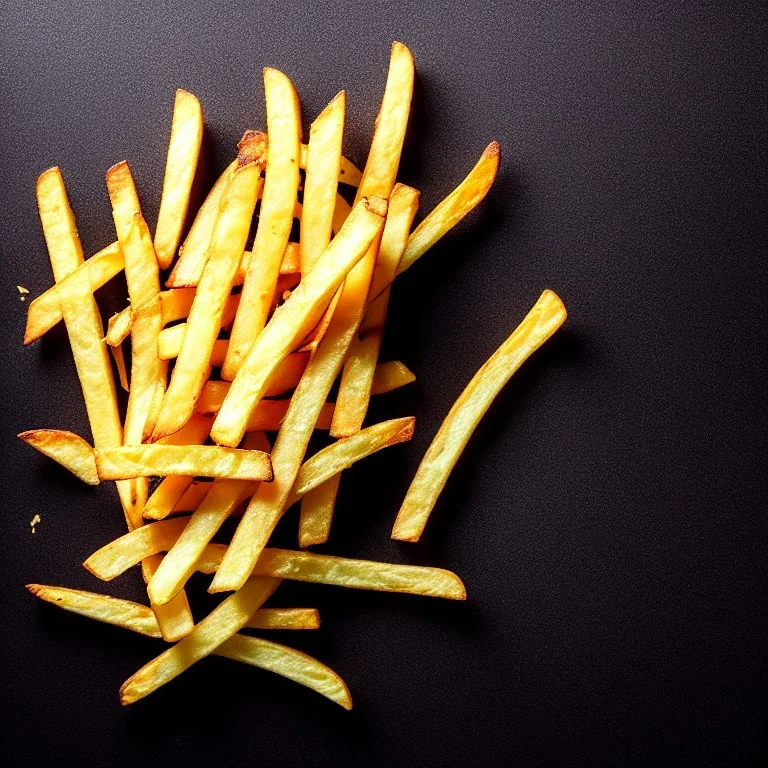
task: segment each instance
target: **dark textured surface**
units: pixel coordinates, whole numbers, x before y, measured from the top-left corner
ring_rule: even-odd
[[[7,765],[536,765],[749,765],[765,759],[768,562],[765,465],[766,156],[766,12],[764,3],[323,3],[186,3],[12,3],[0,10],[0,261],[2,265],[3,493],[0,535],[2,562],[2,762]],[[420,74],[411,140],[400,177],[422,189],[426,211],[462,177],[491,138],[503,144],[503,170],[486,206],[397,283],[383,357],[403,359],[418,375],[417,385],[377,400],[371,418],[416,414],[415,440],[374,457],[346,475],[329,552],[452,567],[465,579],[470,601],[460,604],[292,585],[281,590],[283,603],[320,606],[323,630],[280,638],[314,654],[340,672],[353,692],[352,714],[286,681],[223,660],[208,660],[130,710],[118,706],[118,685],[160,650],[158,643],[39,605],[22,588],[33,580],[141,597],[136,573],[102,586],[78,565],[88,554],[124,530],[113,490],[82,487],[12,437],[22,429],[47,426],[89,432],[63,328],[29,349],[21,347],[25,311],[14,286],[24,284],[35,296],[52,283],[35,207],[34,178],[53,163],[62,169],[89,254],[114,239],[103,175],[109,165],[126,158],[134,171],[151,226],[156,217],[174,87],[188,88],[204,103],[214,172],[224,166],[244,128],[264,126],[261,66],[280,67],[296,81],[307,123],[341,87],[350,94],[346,154],[362,164],[381,92],[392,38],[411,46]],[[571,312],[567,328],[514,379],[485,420],[448,487],[422,546],[397,545],[387,538],[398,503],[439,422],[474,371],[505,338],[545,286],[560,292]],[[119,288],[103,292],[113,308],[122,302]],[[34,537],[28,523],[36,512],[43,518]],[[280,533],[290,540],[293,515]]]

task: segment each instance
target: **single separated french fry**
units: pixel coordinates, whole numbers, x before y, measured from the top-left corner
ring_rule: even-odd
[[[36,188],[39,211],[55,279],[58,284],[58,296],[86,406],[95,446],[105,448],[121,445],[123,434],[117,403],[115,385],[107,350],[103,340],[104,333],[102,319],[94,298],[89,273],[78,268],[83,262],[82,248],[77,232],[74,216],[68,200],[62,176],[58,168],[50,168],[39,177]],[[129,526],[141,523],[131,483],[118,483],[118,491]]]
[[[61,587],[36,584],[29,584],[25,587],[35,596],[64,610],[105,623],[133,631],[137,633],[157,639],[163,638],[152,608],[130,601],[92,592]],[[259,608],[245,626],[249,628],[265,630],[315,630],[320,628],[320,619],[318,609],[308,608]]]
[[[269,455],[261,451],[256,451],[210,446],[141,445],[112,448],[96,451],[96,464],[101,479],[119,480],[139,477],[184,475],[267,481],[272,480],[272,469]]]
[[[341,231],[328,246],[309,274],[305,276],[283,306],[273,316],[243,359],[211,430],[211,436],[217,443],[232,446],[237,445],[244,435],[249,416],[265,392],[271,375],[297,342],[301,340],[315,324],[336,290],[346,275],[362,257],[383,226],[386,209],[386,202],[378,198],[363,198],[354,208]]]
[[[513,333],[486,362],[475,375],[454,404],[422,460],[397,516],[391,538],[406,541],[419,541],[429,516],[455,464],[485,412],[503,387],[527,359],[565,322],[567,315],[566,309],[559,297],[552,291],[546,290]]]
[[[23,344],[28,345],[35,341],[62,320],[62,313],[59,296],[59,284],[57,283],[29,303]],[[79,265],[70,279],[79,281],[83,279],[76,273],[83,271],[87,273],[91,291],[94,292],[115,277],[124,267],[123,255],[118,243],[112,243]]]
[[[238,165],[222,197],[219,215],[214,232],[209,255],[191,308],[184,339],[152,438],[153,441],[179,430],[190,417],[208,374],[210,357],[220,328],[222,315],[228,299],[236,270],[243,252],[255,206],[260,174],[264,161],[266,139],[263,134],[247,133],[240,144]]]
[[[120,690],[121,703],[125,705],[133,703],[159,688],[176,677],[193,664],[216,650],[219,646],[243,628],[254,613],[280,584],[280,580],[265,578],[253,578],[240,590],[222,602],[183,639],[144,666],[123,684]]]
[[[211,489],[194,513],[148,585],[148,591],[153,602],[162,604],[172,600],[181,589],[194,571],[197,560],[226,519],[240,504],[257,490],[259,484],[249,481],[227,480],[218,480],[213,483]],[[269,451],[270,445],[263,433],[253,433],[246,438],[245,445],[248,449]]]
[[[154,248],[161,268],[166,269],[171,265],[179,245],[186,217],[203,137],[203,115],[200,103],[194,95],[178,88],[175,97],[168,152],[161,200],[154,240]]]
[[[299,166],[301,147],[301,118],[298,95],[287,76],[275,69],[264,68],[264,82],[269,143],[263,193],[252,257],[249,261],[242,291],[241,300],[232,330],[227,356],[222,371],[222,378],[232,380],[257,337],[265,326],[278,277],[280,264],[289,239],[300,179]]]
[[[87,484],[96,485],[100,483],[96,467],[95,455],[92,447],[87,441],[72,432],[61,430],[40,429],[26,431],[19,434],[18,438],[61,465]]]
[[[365,329],[351,346],[344,365],[331,432],[333,437],[346,437],[360,430],[369,406],[373,377],[379,354],[390,291],[386,288],[382,295],[369,306],[362,325]],[[405,185],[396,184],[391,196],[387,219],[383,232],[377,261],[372,281],[372,290],[377,283],[388,284],[393,280],[408,240],[408,235],[419,203],[419,191]]]
[[[264,576],[368,590],[397,592],[459,600],[466,600],[466,590],[460,578],[453,572],[439,568],[385,563],[267,547],[261,554],[250,576]],[[168,551],[177,540],[188,521],[184,518],[173,518],[145,526],[122,536],[91,555],[84,563],[84,567],[101,580],[110,581],[151,555]],[[196,565],[198,571],[208,574],[219,570],[229,546],[212,542],[206,546]]]
[[[346,93],[342,90],[318,116],[311,126],[308,146],[304,187],[300,245],[301,271],[305,275],[310,272],[330,241],[338,187],[339,170],[341,163],[346,103]]]
[[[273,672],[314,690],[348,710],[352,708],[352,701],[348,690],[342,679],[333,671],[315,659],[291,648],[263,639],[236,634],[212,653]],[[152,611],[144,606],[128,601],[82,591],[32,584],[26,586],[33,594],[66,610],[159,639],[160,633]],[[249,628],[290,630],[319,628],[319,615],[315,609],[259,608],[245,626]]]

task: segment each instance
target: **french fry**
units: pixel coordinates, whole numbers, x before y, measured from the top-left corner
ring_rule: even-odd
[[[126,705],[137,701],[173,679],[196,662],[213,652],[247,623],[250,618],[279,585],[279,579],[253,578],[240,590],[226,599],[195,627],[186,637],[144,666],[123,684],[120,690],[121,704]]]
[[[307,155],[301,223],[300,253],[301,257],[301,271],[305,275],[310,272],[330,241],[337,194],[346,105],[346,94],[342,90],[320,114],[311,126]]]
[[[341,473],[337,473],[315,488],[306,493],[301,500],[298,537],[299,545],[302,549],[310,546],[322,544],[328,541],[339,486],[341,478]]]
[[[236,530],[230,547],[209,588],[211,592],[234,590],[244,583],[283,512],[283,507],[305,455],[308,442],[322,407],[360,325],[378,250],[372,246],[366,255],[349,273],[328,326],[291,400],[291,405],[278,435],[272,454],[275,479],[271,484],[261,486],[249,504]],[[372,145],[358,192],[358,198],[372,195],[388,197],[393,188],[408,119],[413,86],[414,68],[412,56],[406,47],[399,43],[393,43],[386,87],[374,134]]]
[[[466,600],[466,590],[460,578],[453,572],[438,568],[384,563],[267,547],[262,552],[250,576],[264,576],[368,590],[398,592],[460,600]],[[91,555],[84,563],[84,567],[101,580],[110,581],[151,555],[168,551],[179,537],[188,521],[183,518],[173,518],[148,525],[124,535]],[[195,567],[201,573],[213,573],[220,569],[229,546],[212,542],[206,546]]]
[[[328,246],[309,274],[305,276],[285,304],[273,317],[258,337],[243,360],[211,430],[211,437],[219,444],[233,446],[239,443],[246,430],[248,418],[266,390],[269,378],[294,345],[312,328],[344,277],[363,256],[383,225],[386,208],[384,201],[376,198],[363,198],[356,206],[341,231]],[[240,315],[240,309],[235,320],[235,329]],[[230,352],[234,342],[230,339]]]
[[[140,477],[179,475],[218,477],[233,479],[269,481],[273,478],[269,455],[263,452],[211,446],[139,445],[96,450],[96,462],[100,479],[119,480]]]
[[[140,634],[157,639],[163,638],[152,608],[138,603],[101,594],[80,590],[36,584],[29,584],[25,587],[35,596],[64,610],[105,623],[133,631]],[[314,630],[320,627],[319,613],[316,609],[304,608],[262,608],[257,610],[245,626],[249,628],[267,630]]]
[[[100,481],[98,476],[93,448],[86,440],[71,432],[60,430],[41,429],[22,432],[17,436],[22,440],[46,456],[52,459],[71,472],[85,483],[92,485],[98,485]]]
[[[104,333],[101,316],[95,301],[88,272],[76,269],[83,263],[82,250],[61,174],[58,168],[51,168],[39,177],[36,190],[40,216],[55,278],[58,284],[58,296],[86,406],[95,446],[105,448],[122,445],[122,426],[118,410],[115,386],[106,346],[102,341]],[[117,488],[129,526],[137,523],[138,513],[131,483],[120,483]]]
[[[179,430],[190,417],[208,374],[209,362],[237,267],[243,252],[256,202],[259,179],[264,160],[265,138],[262,134],[247,133],[240,145],[239,165],[222,197],[220,211],[213,235],[210,252],[191,308],[184,339],[152,438],[156,440]]]
[[[266,324],[282,258],[286,249],[292,225],[299,184],[299,164],[301,148],[301,120],[299,100],[293,85],[283,73],[271,68],[264,68],[264,81],[268,134],[270,135],[263,193],[253,251],[244,280],[240,304],[231,333],[227,356],[222,371],[222,379],[233,380],[252,345]]]
[[[500,145],[494,141],[484,150],[479,161],[457,188],[435,207],[423,220],[409,238],[407,246],[399,265],[398,275],[405,271],[443,236],[476,207],[479,202],[486,196],[496,176],[500,161]],[[376,292],[372,292],[372,297],[378,296],[385,286],[377,286]]]
[[[380,363],[375,367],[371,389],[371,394],[374,395],[384,394],[416,381],[415,375],[400,361],[390,361],[392,362]]]
[[[346,157],[342,156],[340,165],[338,182],[355,187],[359,186],[362,175],[361,171]],[[308,152],[308,144],[301,144],[300,167],[306,171],[307,166]]]
[[[112,347],[118,347],[130,335],[133,322],[133,313],[132,308],[130,305],[122,311],[110,317],[107,326],[107,332],[104,339],[105,343]]]
[[[391,538],[406,541],[418,541],[436,501],[442,490],[453,467],[485,412],[503,387],[533,352],[537,350],[566,320],[567,312],[560,298],[550,290],[546,290],[520,324],[510,336],[477,372],[451,409],[424,457],[397,516]]]
[[[124,355],[122,345],[118,345],[116,346],[110,346],[109,348],[112,354],[118,374],[118,380],[121,387],[124,391],[128,392],[130,391],[128,378]]]
[[[226,519],[242,501],[251,496],[257,490],[258,484],[248,481],[220,480],[214,482],[209,492],[193,514],[180,536],[169,551],[162,565],[149,583],[148,588],[152,602],[162,604],[168,602],[179,592],[194,571],[197,560]],[[269,450],[270,446],[263,432],[247,436],[245,445],[250,449]]]
[[[122,161],[107,172],[106,178],[119,244],[124,255],[126,278],[132,308],[131,345],[132,358],[130,391],[124,431],[124,445],[140,445],[146,426],[151,404],[157,388],[165,385],[157,349],[157,342],[161,327],[159,267],[149,231],[142,215],[134,182],[128,164]]]
[[[202,275],[203,269],[208,258],[209,248],[218,217],[222,197],[239,165],[239,160],[235,159],[224,171],[217,180],[199,210],[179,253],[179,257],[166,283],[167,288],[182,288],[197,285]]]
[[[247,432],[262,431],[269,432],[281,429],[288,413],[291,400],[262,400],[251,415],[246,430]],[[329,430],[335,405],[334,403],[323,403],[313,429],[324,430]]]
[[[198,507],[209,491],[213,484],[212,482],[198,481],[194,480],[173,508],[173,513],[192,512]]]
[[[152,604],[151,608],[154,614],[163,639],[167,642],[177,642],[190,633],[194,627],[194,621],[186,594],[182,589],[172,600],[163,605]],[[149,557],[142,561],[143,574],[145,579],[150,579],[164,558],[160,553]]]
[[[154,246],[161,269],[167,269],[173,261],[180,243],[203,137],[203,116],[200,104],[196,97],[187,91],[177,89],[175,97],[170,139],[161,200],[154,240]]]
[[[296,477],[293,488],[286,503],[286,507],[292,505],[308,492],[317,487],[341,471],[348,468],[358,461],[384,448],[413,439],[415,420],[412,416],[378,423],[366,428],[349,437],[341,439],[319,451],[303,464]]]
[[[344,365],[331,432],[333,437],[346,437],[359,431],[365,418],[370,400],[372,383],[381,343],[389,296],[389,292],[386,288],[384,293],[369,307],[362,325],[367,328],[351,346]],[[378,283],[387,285],[393,280],[408,239],[408,235],[419,204],[419,191],[398,183],[393,189],[386,223],[382,235],[378,258],[371,284],[372,292]]]

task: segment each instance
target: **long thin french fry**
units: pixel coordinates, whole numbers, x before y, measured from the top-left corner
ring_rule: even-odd
[[[68,431],[43,429],[26,431],[17,435],[20,439],[40,452],[60,464],[86,483],[92,485],[98,485],[100,481],[97,472],[94,451],[90,444],[78,435]]]
[[[167,642],[177,642],[190,633],[194,627],[194,621],[186,594],[182,589],[175,596],[173,600],[163,605],[150,605],[155,617],[163,639]],[[164,558],[160,553],[149,557],[142,561],[142,567],[145,579],[150,579]]]
[[[305,494],[301,500],[298,537],[299,545],[302,549],[307,547],[324,543],[328,541],[337,496],[342,473],[337,473],[317,487]]]
[[[209,491],[213,484],[211,481],[202,481],[194,480],[173,508],[173,513],[192,512],[198,507]]]
[[[386,209],[384,200],[376,198],[362,198],[353,210],[341,231],[327,247],[309,274],[304,277],[285,304],[273,316],[243,359],[211,430],[211,437],[219,444],[236,446],[243,437],[250,414],[266,391],[270,376],[296,343],[301,340],[315,324],[345,276],[362,257],[383,226]]]
[[[240,590],[226,599],[193,629],[186,637],[144,666],[123,684],[120,690],[121,704],[126,705],[137,701],[173,679],[196,662],[213,652],[247,623],[250,618],[279,585],[281,580],[265,578],[253,578]]]
[[[118,410],[114,380],[106,346],[102,341],[104,333],[102,319],[95,301],[88,271],[77,270],[83,262],[82,251],[72,210],[69,203],[61,174],[58,168],[51,168],[39,177],[36,190],[40,216],[54,274],[58,287],[58,296],[83,394],[95,445],[103,449],[122,444],[122,426]],[[121,501],[129,526],[137,523],[138,514],[131,483],[121,483],[117,485]]]
[[[345,437],[353,434],[361,429],[369,405],[374,373],[379,353],[389,297],[389,292],[386,288],[384,293],[369,307],[362,325],[366,330],[353,342],[344,365],[331,432],[333,437]],[[419,203],[419,191],[405,185],[396,184],[392,192],[388,214],[381,241],[378,258],[372,280],[372,291],[377,283],[388,284],[393,280],[408,239],[408,235]]]
[[[266,576],[367,590],[398,592],[460,600],[466,600],[466,590],[460,578],[453,572],[438,568],[384,563],[267,547],[262,552],[250,576]],[[145,526],[121,537],[94,553],[84,563],[85,568],[98,578],[107,581],[112,580],[147,557],[160,552],[167,552],[177,540],[187,523],[187,518],[174,518]],[[219,570],[229,546],[212,542],[206,546],[196,565],[196,569],[203,573],[213,573]]]
[[[226,556],[209,589],[213,592],[237,589],[245,582],[283,512],[283,507],[303,460],[312,431],[335,378],[338,374],[347,351],[359,328],[375,263],[377,248],[371,247],[366,255],[348,275],[336,307],[327,329],[292,398],[289,410],[279,432],[272,454],[275,477],[272,483],[260,487],[243,515]],[[407,48],[399,43],[393,43],[386,86],[369,156],[358,193],[359,198],[373,195],[388,197],[394,184],[409,114],[414,74],[413,58]]]
[[[169,146],[166,164],[163,188],[154,241],[154,246],[161,269],[167,269],[175,257],[180,241],[187,213],[194,178],[203,137],[203,115],[201,105],[194,95],[180,88],[176,91]]]
[[[396,519],[392,534],[393,539],[418,542],[429,516],[455,464],[485,412],[503,387],[521,366],[566,320],[567,312],[560,298],[550,290],[546,290],[518,327],[478,371],[454,404],[421,462]]]
[[[271,481],[272,469],[269,455],[261,451],[245,450],[213,446],[140,445],[96,450],[96,463],[101,479],[119,480],[138,477],[181,475],[220,477],[234,479]]]
[[[342,90],[316,118],[310,129],[304,187],[300,245],[301,261],[301,270],[304,275],[308,274],[330,241],[337,194],[346,105],[346,94]]]
[[[252,256],[244,281],[240,305],[233,326],[226,360],[222,370],[222,378],[233,380],[252,345],[266,324],[282,258],[289,239],[300,178],[299,165],[301,146],[301,120],[299,100],[293,85],[283,73],[271,68],[264,68],[264,82],[269,142],[263,194]]]
[[[27,345],[35,341],[62,320],[62,313],[59,296],[59,282],[29,303],[24,340],[23,344]],[[85,271],[88,275],[88,282],[93,292],[107,283],[124,268],[123,256],[118,243],[112,243],[82,263],[76,268],[75,273]],[[73,275],[72,280],[81,280]]]
[[[219,216],[215,227],[209,256],[191,308],[184,339],[152,438],[156,440],[181,428],[191,415],[208,373],[210,357],[220,328],[222,315],[227,302],[236,270],[243,252],[255,206],[259,179],[264,160],[265,138],[262,134],[247,133],[240,145],[240,161],[222,197]]]

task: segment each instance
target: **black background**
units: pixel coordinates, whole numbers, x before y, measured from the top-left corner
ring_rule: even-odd
[[[748,765],[765,759],[767,599],[764,346],[766,326],[766,4],[531,2],[206,3],[4,3],[0,16],[0,225],[2,377],[2,759],[7,765]],[[124,531],[113,489],[84,487],[13,438],[22,428],[59,427],[90,435],[63,328],[27,350],[21,344],[26,308],[15,285],[40,293],[53,282],[34,203],[34,180],[47,166],[61,165],[88,254],[115,239],[103,172],[125,158],[134,171],[150,226],[156,219],[174,90],[183,86],[201,98],[208,127],[208,180],[225,166],[243,129],[264,127],[262,66],[280,67],[296,82],[306,126],[340,88],[349,91],[346,154],[364,164],[393,38],[411,46],[420,76],[401,180],[419,187],[427,211],[463,177],[492,138],[503,145],[502,171],[486,204],[396,284],[382,359],[403,359],[419,377],[415,386],[377,399],[370,420],[416,414],[416,439],[367,460],[346,475],[328,553],[446,566],[463,576],[470,596],[466,604],[290,584],[277,595],[284,604],[320,606],[322,631],[278,638],[316,655],[346,678],[356,703],[351,714],[284,679],[212,658],[131,709],[118,705],[118,685],[161,649],[156,642],[39,605],[22,587],[32,580],[141,598],[140,579],[134,572],[106,587],[80,568],[83,558]],[[455,397],[547,286],[559,292],[570,310],[568,326],[513,379],[487,416],[454,474],[422,545],[398,545],[388,538],[394,515],[420,458]],[[123,305],[124,286],[99,292],[108,313]],[[296,515],[289,515],[281,537],[292,543]],[[43,520],[33,536],[28,522],[38,512]]]

